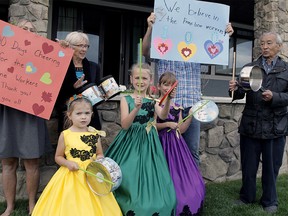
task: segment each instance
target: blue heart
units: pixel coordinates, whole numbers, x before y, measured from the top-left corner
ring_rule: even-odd
[[[210,40],[207,40],[204,44],[204,48],[206,52],[209,56],[212,59],[219,55],[223,50],[223,46],[222,43],[218,42],[214,43]]]
[[[66,54],[62,51],[59,51],[58,56],[60,57],[64,57],[65,55]]]
[[[3,29],[2,35],[7,37],[11,37],[14,36],[14,33],[10,26],[5,26]]]
[[[37,69],[33,64],[32,62],[28,62],[26,65],[25,72],[28,74],[32,74],[36,72],[37,70]]]

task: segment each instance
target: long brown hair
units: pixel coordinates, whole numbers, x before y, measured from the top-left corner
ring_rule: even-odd
[[[177,80],[175,74],[173,72],[167,71],[168,72],[164,72],[159,78],[158,85],[160,86],[162,84],[169,84],[173,85]],[[159,97],[161,96],[161,92],[159,90]]]

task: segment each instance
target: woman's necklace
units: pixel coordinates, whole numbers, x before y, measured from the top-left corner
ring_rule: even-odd
[[[75,71],[77,79],[79,79],[83,76],[84,72],[83,71],[83,67],[75,67]]]
[[[75,71],[77,79],[80,79],[83,75],[84,74],[83,69],[82,58],[81,60],[73,59],[73,62],[75,67]]]

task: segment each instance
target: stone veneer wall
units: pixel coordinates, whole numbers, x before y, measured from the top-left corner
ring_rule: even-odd
[[[49,0],[10,0],[9,15],[9,22],[12,23],[16,23],[21,19],[26,19],[32,22],[36,29],[38,34],[43,36],[45,37],[47,36],[48,16]]]
[[[287,21],[288,17],[288,0],[255,0],[254,13],[254,39],[255,37],[254,43],[253,56],[254,58],[258,57],[261,52],[260,46],[260,42],[259,37],[264,32],[273,31],[278,33],[281,37],[284,43],[282,49],[281,56],[287,59],[288,57],[288,25]]]

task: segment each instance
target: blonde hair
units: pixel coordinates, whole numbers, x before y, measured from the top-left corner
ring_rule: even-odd
[[[18,19],[17,25],[18,27],[22,27],[25,26],[26,23],[31,23],[33,26],[32,22],[31,22],[28,20],[24,19],[20,19],[19,21]]]
[[[73,125],[73,123],[71,119],[69,119],[69,115],[74,111],[74,108],[77,103],[86,102],[84,103],[90,104],[91,108],[91,111],[93,111],[93,106],[90,100],[86,97],[77,95],[70,98],[67,103],[67,111],[65,112],[64,123],[63,129],[67,129]]]
[[[143,69],[147,71],[149,75],[151,80],[153,79],[153,75],[151,67],[148,63],[142,63],[141,65],[141,69]],[[129,76],[133,76],[133,74],[136,70],[140,69],[140,64],[138,63],[134,64],[133,64],[131,68],[131,75]],[[146,95],[147,94],[150,96],[148,97],[152,97],[150,93],[150,84],[147,89]]]
[[[76,45],[82,42],[83,41],[87,44],[89,44],[89,39],[87,35],[88,34],[82,33],[84,32],[75,31],[70,33],[66,36],[65,41],[66,41],[70,44],[68,45]]]
[[[21,28],[24,28],[27,23],[30,23],[33,28],[33,31],[29,30],[32,32],[38,33],[36,32],[38,32],[35,26],[32,21],[25,19],[19,19],[16,25]]]

